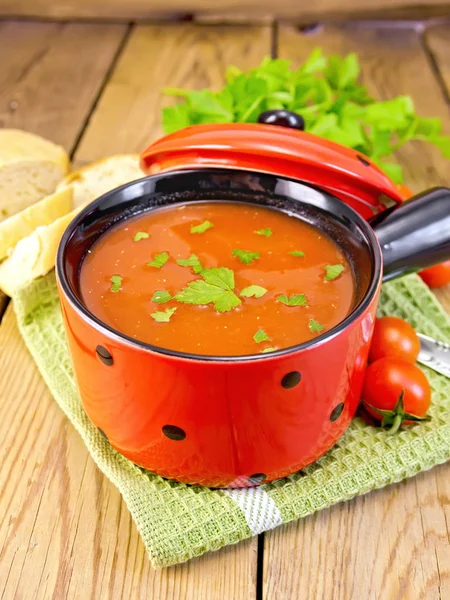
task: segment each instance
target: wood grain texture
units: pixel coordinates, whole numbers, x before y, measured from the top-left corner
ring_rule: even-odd
[[[202,600],[251,600],[255,598],[256,582],[256,540],[251,540],[172,568],[160,571],[153,571],[135,526],[118,491],[97,469],[81,439],[53,400],[26,349],[18,331],[13,311],[10,306],[0,328],[0,437],[2,441],[0,452],[0,599],[11,600],[79,598],[171,600],[176,598]]]
[[[450,23],[437,26],[431,27],[425,31],[424,38],[425,43],[435,63],[438,70],[438,74],[445,90],[445,95],[448,103],[450,104]]]
[[[100,90],[108,71],[127,29],[124,25],[62,24],[5,22],[0,24],[0,127],[24,129],[42,136],[62,145],[70,152]]]
[[[52,399],[19,335],[13,313],[10,307],[0,328],[0,436],[3,442],[0,448],[0,490],[0,597],[6,600],[36,598],[82,598],[188,600],[253,600],[256,596],[257,544],[255,539],[164,571],[152,571],[141,540],[118,491],[97,469],[78,435]],[[139,27],[134,31],[90,121],[76,156],[89,160],[115,152],[125,152],[138,149],[157,133],[160,107],[159,90],[163,84],[196,86],[221,85],[225,65],[232,61],[242,67],[255,64],[270,51],[270,29],[210,28],[181,25],[175,28]]]
[[[0,0],[0,16],[49,17],[59,19],[73,18],[138,20],[154,18],[165,18],[187,14],[212,15],[216,13],[233,15],[237,13],[246,15],[253,20],[263,13],[278,17],[293,17],[302,19],[340,17],[369,14],[386,18],[386,13],[400,9],[412,10],[423,16],[432,13],[438,9],[450,9],[449,0],[317,0],[313,3],[304,1],[280,0],[275,3],[270,0],[244,0],[240,2],[233,0],[221,0],[215,3],[208,0],[115,0],[67,0],[63,3],[59,0]]]
[[[384,599],[409,600],[450,598],[450,465],[446,464],[401,483],[353,500],[266,534],[264,556],[264,596],[273,600],[297,599],[300,589],[302,600],[379,600]],[[316,36],[307,38],[290,29],[281,29],[279,39],[279,57],[301,61],[314,45],[321,45],[330,52],[344,52],[357,51],[362,63],[363,79],[375,97],[386,98],[402,93],[411,93],[419,111],[427,116],[441,116],[449,126],[448,112],[439,87],[433,77],[419,39],[414,32],[404,31],[388,32],[348,28],[343,30],[329,28]],[[413,144],[398,157],[406,167],[408,183],[418,189],[437,183],[450,184],[449,163],[426,147]],[[446,288],[437,294],[450,312],[450,292]]]
[[[133,32],[98,105],[91,118],[90,123],[75,156],[76,164],[83,164],[107,155],[122,152],[139,152],[161,134],[161,108],[176,100],[164,96],[161,89],[165,86],[195,88],[211,87],[216,89],[223,85],[225,71],[228,65],[235,64],[241,68],[256,66],[266,54],[270,54],[270,41],[271,31],[269,27],[208,27],[182,24],[170,26],[139,26]]]

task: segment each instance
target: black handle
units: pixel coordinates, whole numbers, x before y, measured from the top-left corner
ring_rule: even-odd
[[[384,269],[383,282],[408,273],[414,272],[450,259],[450,188],[436,188],[418,195],[399,206],[392,207],[370,220],[379,241],[383,255]]]
[[[278,110],[269,110],[260,114],[258,118],[258,123],[272,125],[296,129],[304,131],[305,126],[305,122],[302,116],[294,112],[280,109]]]

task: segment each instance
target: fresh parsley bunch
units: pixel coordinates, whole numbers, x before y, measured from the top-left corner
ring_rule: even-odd
[[[304,64],[294,70],[290,61],[286,60],[265,58],[259,67],[243,72],[235,67],[229,67],[226,74],[227,83],[222,90],[215,92],[208,90],[195,91],[169,88],[164,90],[166,94],[182,98],[184,102],[163,109],[163,127],[166,134],[190,125],[208,123],[256,122],[260,112],[275,109],[285,109],[297,112],[305,119],[306,131],[352,148],[370,157],[396,184],[403,181],[402,167],[387,160],[397,149],[410,140],[427,141],[440,148],[444,156],[450,158],[450,138],[441,135],[442,126],[439,118],[421,118],[415,114],[414,103],[410,96],[400,96],[389,101],[377,102],[370,97],[366,88],[358,83],[360,68],[356,54],[325,57],[320,48],[315,48]]]

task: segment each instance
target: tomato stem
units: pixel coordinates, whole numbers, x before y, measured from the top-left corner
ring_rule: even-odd
[[[380,417],[382,427],[389,427],[388,433],[392,434],[398,431],[405,421],[411,421],[416,422],[425,421],[429,421],[430,417],[426,415],[422,417],[404,411],[404,389],[402,389],[396,404],[393,410],[380,409],[373,406],[368,403],[364,402],[365,405]]]
[[[393,434],[397,432],[401,426],[403,422],[403,418],[402,415],[398,414],[393,418],[392,424],[389,430],[388,431],[389,434]]]

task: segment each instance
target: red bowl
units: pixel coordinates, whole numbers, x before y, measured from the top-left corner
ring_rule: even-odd
[[[450,257],[450,190],[437,190],[380,215],[372,225],[342,201],[324,191],[288,178],[248,171],[210,168],[153,175],[108,193],[85,208],[69,225],[58,249],[57,274],[64,322],[81,400],[90,419],[108,439],[113,448],[138,465],[160,475],[187,483],[219,487],[243,487],[278,479],[299,470],[318,459],[340,439],[356,412],[362,386],[384,267],[385,279]],[[218,357],[184,354],[136,341],[100,321],[84,307],[79,281],[80,266],[87,251],[111,224],[139,212],[166,205],[219,198],[268,206],[293,213],[314,224],[338,241],[354,269],[357,291],[354,309],[342,323],[309,342],[263,355]],[[424,234],[418,243],[417,228]]]

